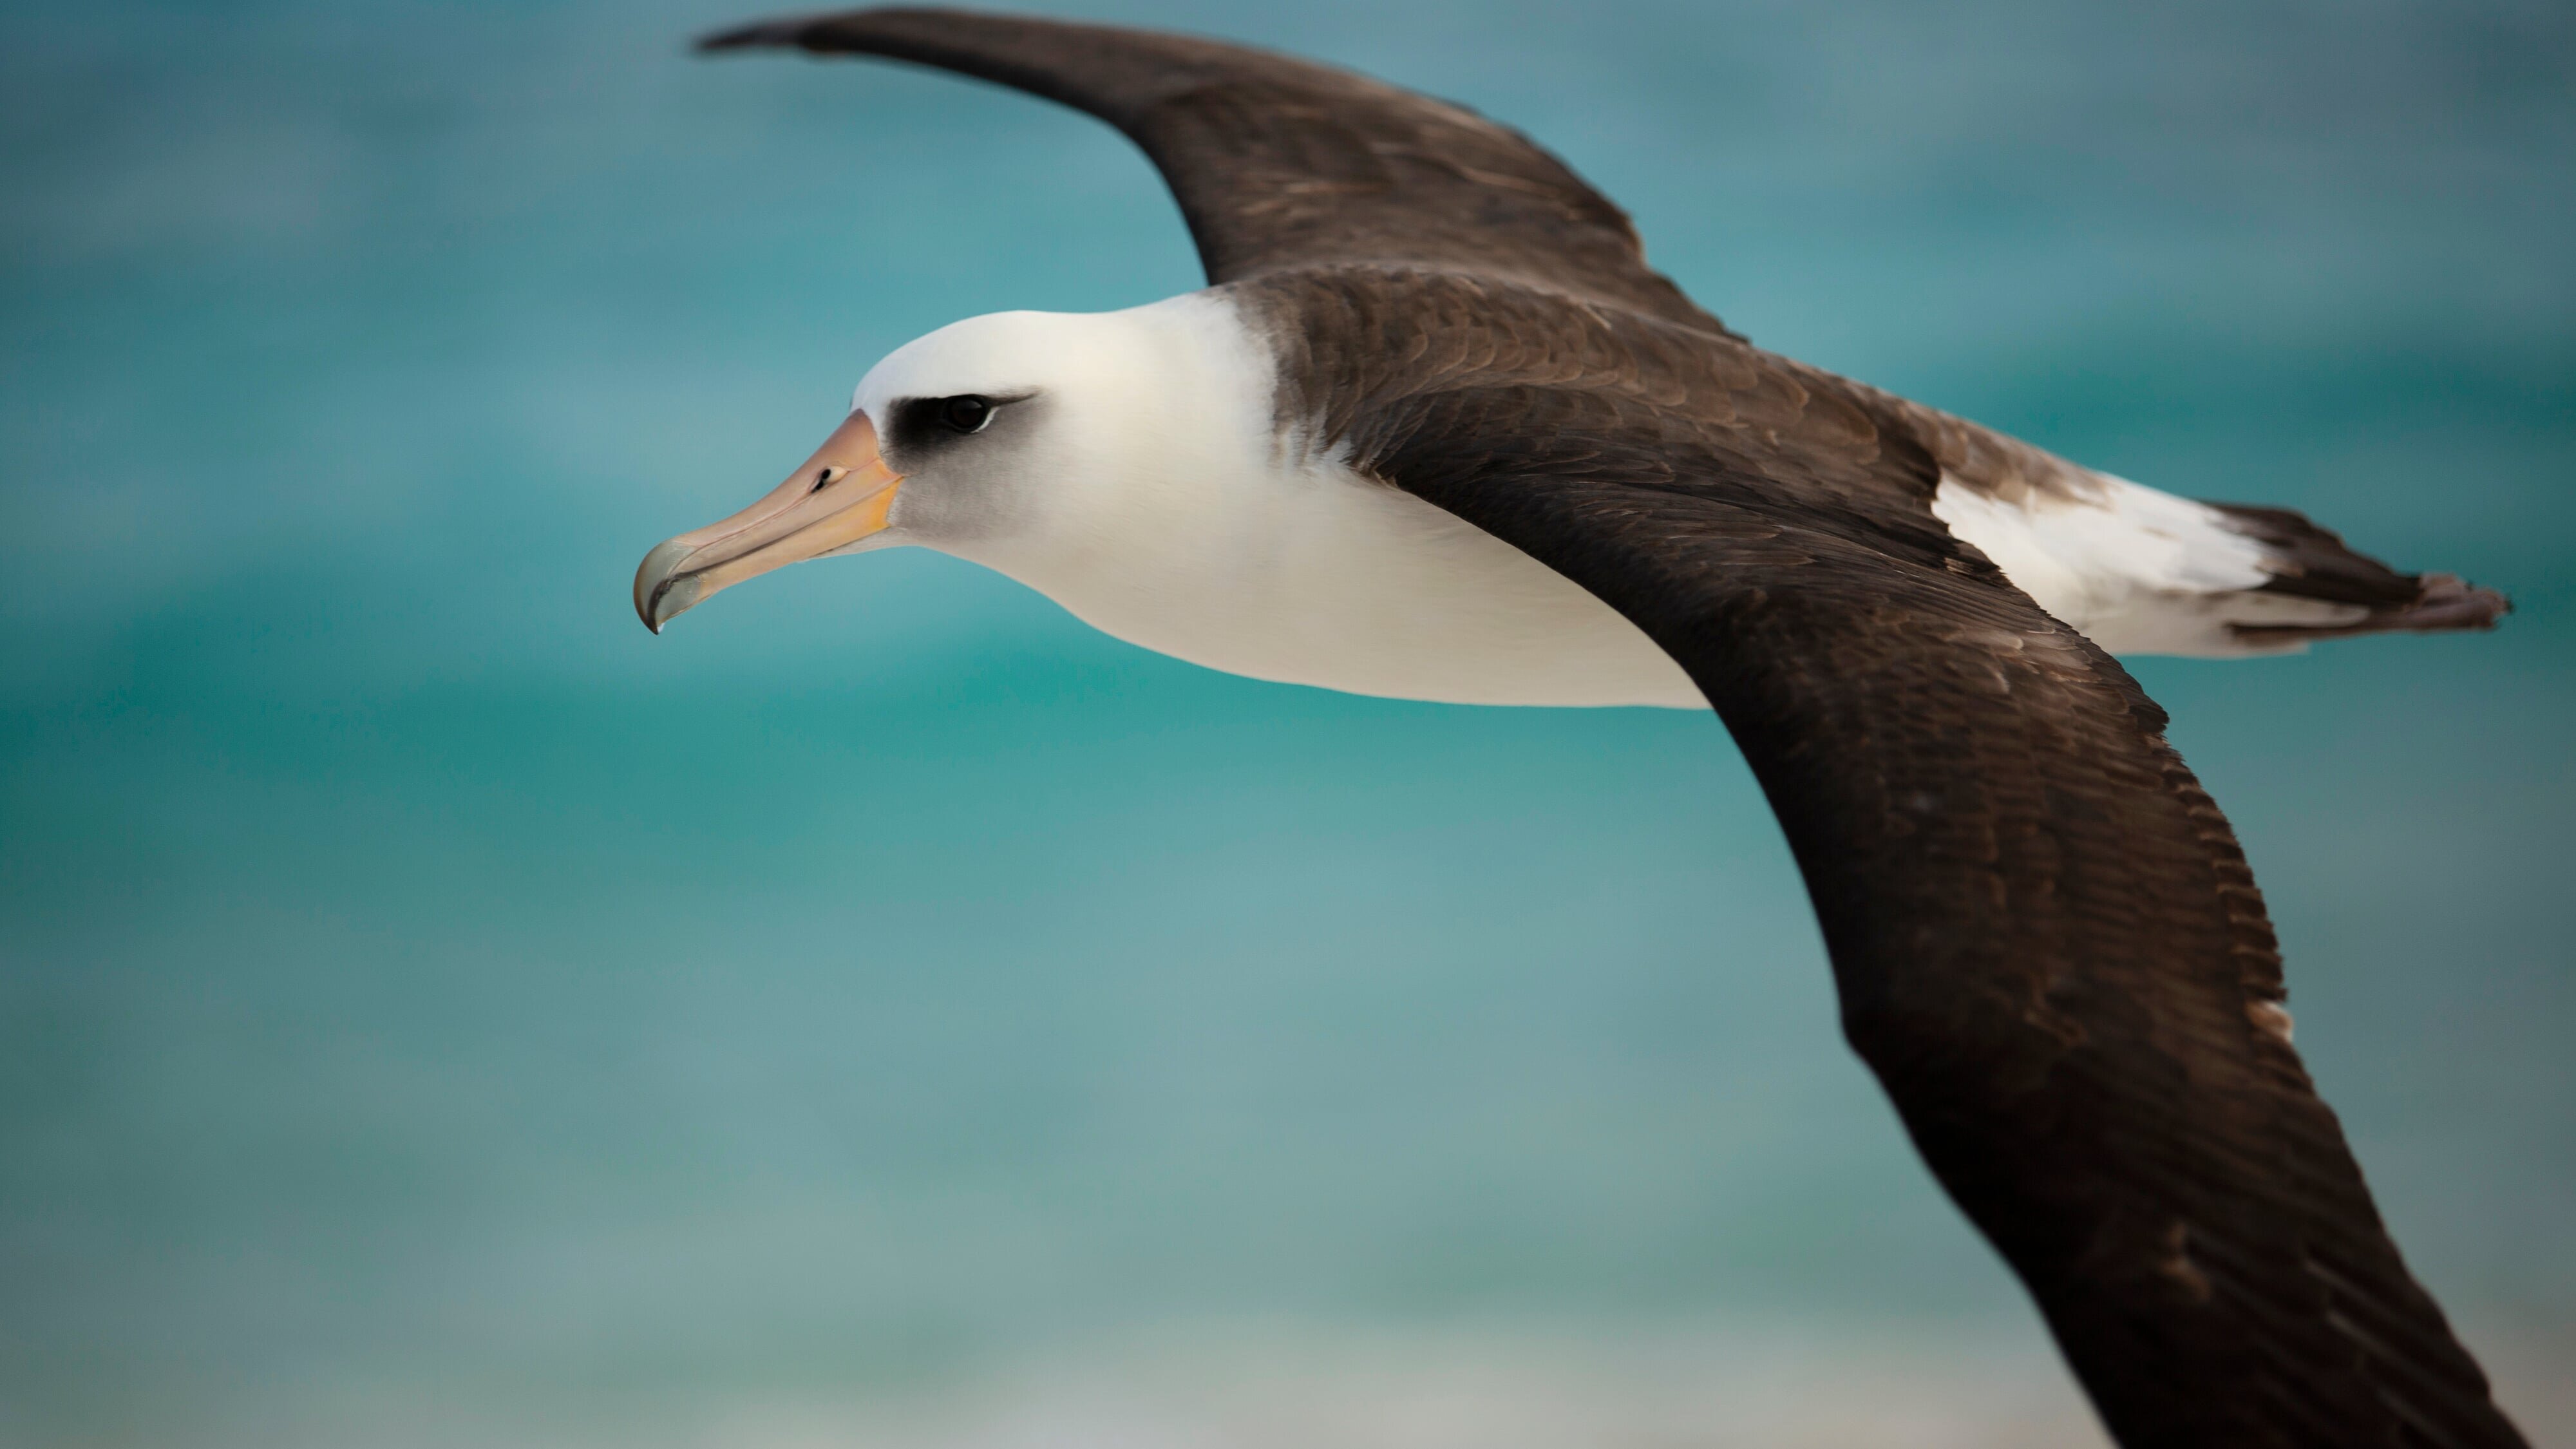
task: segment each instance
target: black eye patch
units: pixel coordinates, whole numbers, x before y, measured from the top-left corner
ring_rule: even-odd
[[[978,393],[902,399],[891,407],[885,442],[891,450],[925,454],[946,446],[960,444],[964,438],[985,431],[1006,406],[1027,400],[1028,395],[997,397]]]

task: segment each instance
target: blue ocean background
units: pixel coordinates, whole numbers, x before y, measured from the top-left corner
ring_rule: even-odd
[[[1105,639],[998,576],[913,551],[787,570],[647,636],[626,597],[644,549],[745,503],[808,453],[878,355],[968,313],[1120,308],[1200,284],[1176,211],[1144,160],[1106,127],[1014,94],[893,66],[686,58],[685,38],[748,13],[716,0],[184,4],[15,0],[0,12],[0,1443],[31,1446],[2072,1444],[2099,1440],[2014,1282],[1938,1193],[1836,1028],[1823,953],[1779,835],[1715,720],[1681,712],[1472,710],[1354,698],[1215,675]],[[1197,30],[1325,57],[1468,103],[1537,135],[1634,212],[1655,262],[1753,339],[2183,494],[2300,507],[2400,565],[2458,570],[2517,599],[2495,636],[2355,640],[2287,660],[2135,664],[2245,840],[2285,939],[2300,1043],[2407,1247],[2540,1443],[2576,1443],[2576,12],[2556,4],[1522,3],[1101,3],[1060,13]]]

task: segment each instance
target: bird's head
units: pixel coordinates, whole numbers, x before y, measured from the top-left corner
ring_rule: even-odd
[[[651,630],[735,583],[797,561],[908,544],[924,545],[1006,568],[1016,554],[1084,548],[1113,497],[1153,488],[1159,468],[1139,445],[1188,434],[1194,396],[1207,382],[1193,339],[1199,328],[1173,326],[1165,306],[1108,314],[1001,313],[968,319],[922,337],[886,357],[858,384],[848,416],[784,482],[740,513],[662,543],[646,555],[634,579],[634,607]]]

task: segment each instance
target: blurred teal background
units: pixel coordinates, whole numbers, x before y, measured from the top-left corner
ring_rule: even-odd
[[[625,590],[648,545],[742,505],[805,455],[879,354],[963,314],[1124,307],[1199,285],[1177,214],[1145,163],[1105,127],[1006,92],[888,66],[684,58],[684,38],[747,13],[721,0],[158,4],[17,0],[0,13],[0,1414],[12,1446],[2070,1443],[2092,1433],[2012,1281],[1936,1192],[1836,1029],[1818,940],[1776,830],[1715,721],[1685,713],[1477,711],[1358,699],[1207,674],[1090,634],[1042,599],[962,563],[907,551],[787,571],[647,636]],[[2576,1443],[2576,890],[2576,20],[2559,4],[1599,3],[1102,3],[1078,13],[1277,44],[1462,100],[1534,133],[1634,211],[1656,262],[1752,338],[2179,493],[2300,506],[2389,559],[2506,587],[2521,609],[2494,637],[2360,640],[2287,661],[2137,665],[2248,845],[2287,943],[2300,1042],[2408,1248],[2543,1442]]]

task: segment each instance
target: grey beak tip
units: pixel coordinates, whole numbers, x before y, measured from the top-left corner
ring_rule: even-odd
[[[703,594],[703,586],[698,576],[693,574],[680,574],[662,580],[652,588],[639,613],[650,630],[658,635],[669,621],[695,605]]]
[[[671,541],[651,549],[639,567],[634,586],[634,603],[638,617],[652,633],[659,635],[667,621],[695,603],[703,588],[695,576],[678,571],[693,550]]]

